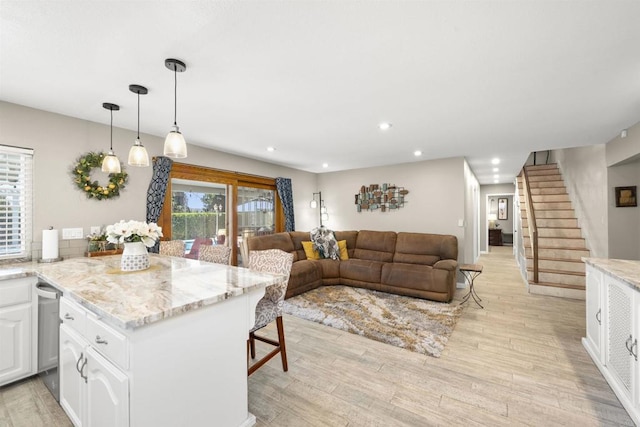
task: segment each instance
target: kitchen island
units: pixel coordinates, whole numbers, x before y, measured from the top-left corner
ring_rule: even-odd
[[[630,260],[591,258],[582,258],[586,265],[586,336],[582,339],[583,345],[633,420],[636,425],[640,425],[640,372],[638,338],[640,334],[640,261]]]
[[[60,307],[60,358],[61,404],[75,425],[110,426],[251,426],[256,418],[248,412],[246,339],[254,322],[255,308],[266,287],[282,280],[282,276],[252,272],[246,269],[185,259],[151,255],[151,268],[137,272],[123,272],[119,270],[120,256],[108,256],[97,258],[76,258],[49,264],[31,264],[34,274],[63,292]]]

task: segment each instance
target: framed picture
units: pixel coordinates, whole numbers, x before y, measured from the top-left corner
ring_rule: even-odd
[[[615,187],[615,197],[616,207],[637,207],[637,197],[636,186],[627,186],[625,187]]]
[[[506,198],[498,198],[498,220],[507,220],[508,218],[508,199]]]

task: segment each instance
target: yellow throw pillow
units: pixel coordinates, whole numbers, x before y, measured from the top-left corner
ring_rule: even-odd
[[[346,240],[340,240],[342,241],[338,241],[339,253],[340,259],[343,260],[347,260],[349,259]]]
[[[305,252],[307,259],[312,260],[318,260],[320,259],[319,252],[313,248],[313,242],[309,241],[302,241],[303,248]]]

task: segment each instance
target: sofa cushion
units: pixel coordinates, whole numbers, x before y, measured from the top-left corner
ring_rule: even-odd
[[[306,260],[300,260],[293,263],[290,276],[289,287],[297,288],[311,282],[321,281],[322,277],[322,270],[316,261]]]
[[[352,258],[343,261],[339,261],[340,265],[340,277],[342,278],[365,282],[380,283],[381,279],[381,272],[383,264],[382,262]]]
[[[353,257],[363,260],[368,260],[382,262],[392,262],[396,244],[396,238],[397,234],[394,232],[386,232],[365,230],[359,232],[356,241],[356,246]]]
[[[447,292],[446,282],[438,280],[434,277],[435,271],[439,271],[430,266],[426,265],[399,263],[387,263],[383,266],[381,276],[382,284],[396,286],[402,288],[416,289],[429,291]],[[441,271],[443,278],[446,278],[447,271]]]
[[[294,248],[294,250],[297,254],[299,260],[303,260],[307,258],[302,244],[303,241],[310,241],[310,232],[305,232],[295,231],[287,233],[290,235]]]
[[[311,260],[318,260],[320,259],[320,255],[318,251],[314,248],[314,246],[313,242],[309,241],[303,241],[302,244],[306,258],[306,259]]]
[[[247,243],[249,251],[254,251],[272,249],[279,249],[289,253],[294,252],[294,245],[289,233],[284,232],[267,235],[249,237]]]
[[[413,264],[433,265],[441,259],[457,259],[457,238],[454,236],[450,236],[422,233],[413,233],[401,232],[397,234],[397,239],[393,261],[395,262]]]
[[[331,259],[320,259],[314,262],[318,265],[321,270],[322,274],[322,280],[329,279],[333,279],[340,278],[340,261]]]
[[[356,246],[356,242],[358,234],[358,231],[335,231],[334,233],[337,241],[346,240],[347,250],[349,258],[353,257]]]

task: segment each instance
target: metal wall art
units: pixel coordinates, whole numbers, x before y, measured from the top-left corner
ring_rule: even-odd
[[[355,201],[357,212],[365,210],[373,211],[378,209],[382,212],[389,210],[394,210],[403,207],[406,202],[405,196],[410,192],[403,187],[399,187],[394,184],[371,184],[368,186],[361,186],[359,193],[355,195]]]

